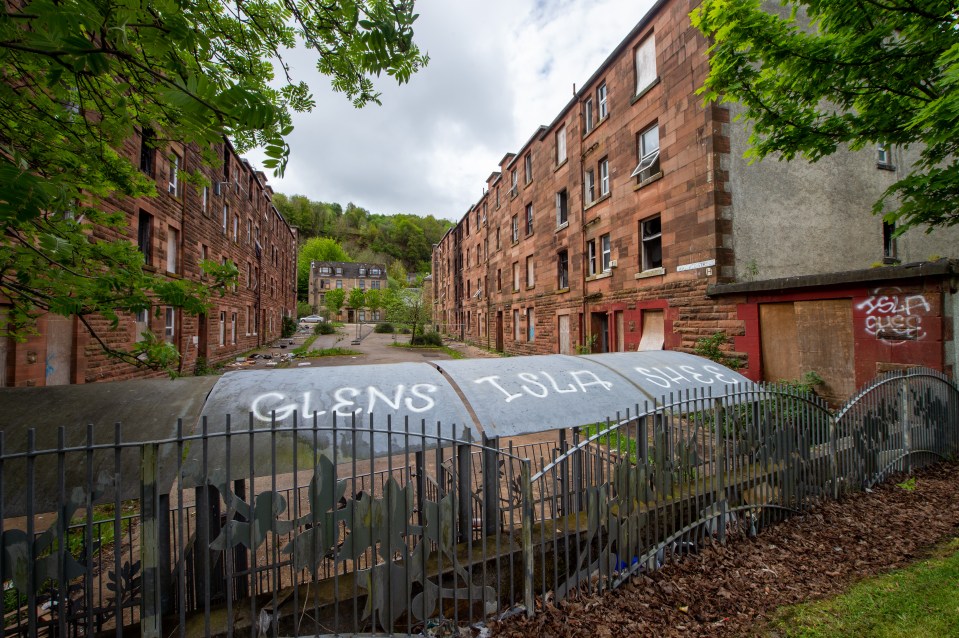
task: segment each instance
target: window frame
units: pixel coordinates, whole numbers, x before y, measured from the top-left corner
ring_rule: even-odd
[[[557,192],[555,196],[557,229],[568,225],[569,215],[569,206],[568,189],[564,188]]]
[[[528,185],[532,182],[533,178],[532,161],[531,152],[526,152],[524,159],[524,171],[525,185]]]
[[[557,131],[555,135],[556,165],[558,166],[567,161],[567,150],[566,127],[564,123]]]
[[[650,87],[654,85],[658,78],[658,68],[656,58],[656,51],[655,32],[651,32],[648,36],[641,41],[634,50],[633,60],[634,66],[635,95],[639,96]],[[644,77],[648,75],[642,72],[648,69],[645,63],[651,63],[652,71],[651,77]]]
[[[599,182],[599,198],[607,197],[610,193],[610,187],[609,164],[608,157],[604,157],[598,162]]]
[[[526,257],[526,285],[527,289],[535,287],[535,263],[533,254]]]
[[[603,273],[611,272],[611,238],[610,233],[606,233],[600,236],[600,263]]]
[[[531,202],[526,204],[525,209],[525,236],[528,237],[532,235],[534,230],[533,223],[533,206]]]
[[[569,288],[569,251],[565,249],[557,252],[557,290],[564,290]]]
[[[637,154],[639,158],[637,166],[629,177],[636,177],[640,184],[644,182],[643,173],[648,171],[648,176],[644,179],[650,179],[661,172],[660,157],[660,136],[659,127],[657,122],[640,131],[637,135]],[[647,148],[648,135],[655,130],[655,148]]]
[[[597,252],[596,239],[591,239],[587,241],[587,276],[593,277],[598,274],[597,265]]]
[[[585,99],[583,106],[584,126],[585,134],[589,133],[595,128],[596,124],[594,120],[594,113],[593,96],[591,95]]]
[[[640,269],[644,272],[663,267],[662,244],[662,219],[661,215],[655,215],[639,221],[639,228],[640,252]],[[657,221],[659,225],[658,232],[651,232],[647,237],[647,224]],[[654,262],[650,257],[650,253],[656,252],[648,246],[658,246],[659,256],[658,263]]]
[[[604,80],[597,88],[597,104],[598,118],[597,123],[605,120],[608,115],[608,91],[606,82]]]

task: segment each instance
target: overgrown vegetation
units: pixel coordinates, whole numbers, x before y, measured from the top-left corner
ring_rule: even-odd
[[[296,320],[291,317],[285,316],[282,318],[281,329],[281,338],[290,338],[296,333],[298,325]]]
[[[422,346],[443,347],[443,342],[442,337],[439,332],[432,331],[413,335],[410,341],[410,345],[415,346]]]
[[[879,636],[891,638],[936,638],[956,635],[959,627],[959,539],[954,539],[935,550],[932,557],[907,568],[863,581],[843,595],[827,600],[783,608],[778,611],[772,623],[780,636],[791,638],[832,638],[836,636]]]
[[[319,322],[314,326],[313,333],[315,336],[320,335],[328,335],[333,334],[337,331],[333,324],[325,322]]]
[[[377,324],[374,328],[374,332],[382,334],[390,334],[395,332],[395,327],[390,323],[386,322],[382,322]]]
[[[362,355],[362,352],[350,349],[338,347],[332,347],[330,348],[311,350],[304,355],[307,358],[313,358],[337,356],[358,355]]]
[[[743,363],[739,357],[735,356],[729,355],[724,348],[729,342],[727,335],[723,332],[717,332],[709,337],[705,337],[697,340],[694,349],[694,353],[700,356],[711,360],[734,370],[738,370],[743,367]]]

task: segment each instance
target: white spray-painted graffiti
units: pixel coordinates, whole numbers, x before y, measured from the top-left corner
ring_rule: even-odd
[[[372,385],[365,388],[345,387],[338,388],[331,393],[332,401],[326,406],[309,391],[303,392],[299,400],[285,393],[274,391],[259,395],[252,401],[250,409],[256,419],[265,422],[271,422],[274,415],[277,421],[282,421],[290,417],[296,411],[304,417],[323,416],[329,412],[344,417],[358,415],[364,411],[373,413],[378,403],[398,411],[402,407],[414,413],[426,413],[435,406],[435,400],[430,395],[439,391],[436,385],[425,383],[409,385],[399,384],[392,389],[392,396]]]
[[[710,365],[703,365],[698,371],[694,366],[683,365],[677,366],[678,370],[670,366],[654,367],[650,368],[636,367],[635,370],[656,385],[665,389],[671,389],[674,383],[678,385],[682,382],[688,383],[693,382],[710,385],[717,381],[724,384],[739,384],[737,379],[724,375],[721,368]]]
[[[857,305],[857,309],[866,313],[865,330],[870,335],[894,345],[923,339],[926,335],[923,325],[923,320],[932,309],[924,295],[904,293],[899,287],[888,289],[876,289],[869,298]]]
[[[472,382],[479,384],[489,384],[505,395],[505,402],[508,403],[525,395],[536,398],[545,398],[549,396],[551,387],[553,392],[560,394],[580,392],[586,393],[590,387],[598,386],[608,391],[613,387],[613,383],[599,378],[594,372],[586,370],[566,372],[572,379],[574,383],[569,383],[561,388],[552,375],[544,371],[537,373],[526,372],[516,374],[517,379],[523,383],[518,385],[501,382],[501,375],[492,375],[476,379]],[[540,381],[541,379],[549,381],[549,387]],[[506,385],[514,386],[512,392]]]

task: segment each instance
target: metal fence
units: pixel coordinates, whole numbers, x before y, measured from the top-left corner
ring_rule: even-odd
[[[124,432],[137,424],[116,425],[112,444],[95,444],[92,425],[84,442],[72,444],[62,429],[55,449],[37,449],[32,435],[14,451],[0,432],[0,563],[5,591],[2,634],[77,636],[104,632],[150,636],[223,635],[315,635],[357,633],[418,633],[431,626],[472,623],[509,610],[533,611],[535,599],[550,600],[616,587],[632,575],[735,534],[757,534],[774,521],[901,472],[957,455],[959,392],[940,373],[920,369],[880,376],[838,412],[788,387],[769,386],[713,399],[708,395],[665,396],[654,405],[633,405],[592,425],[549,432],[535,440],[471,442],[464,429],[438,427],[439,435],[411,434],[410,423],[298,420],[299,445],[286,428],[230,427],[212,433],[205,419],[196,433],[187,433],[181,423],[175,438],[147,443],[124,443]],[[386,453],[374,459],[340,457],[336,446],[301,445],[312,434],[314,439],[349,440],[351,451],[378,437],[388,442]],[[140,484],[140,499],[122,499],[118,485]],[[269,446],[269,467],[254,463],[254,446],[259,455]],[[136,454],[139,470],[132,476],[122,460]],[[55,507],[43,508],[40,490],[55,494]],[[243,450],[249,461],[238,465],[232,450]],[[25,486],[25,494],[12,494],[14,484]]]

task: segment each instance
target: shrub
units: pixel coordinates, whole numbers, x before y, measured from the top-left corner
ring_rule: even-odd
[[[374,332],[379,333],[394,333],[396,328],[390,323],[385,322],[381,323],[377,323],[374,328]]]
[[[336,332],[335,328],[330,323],[321,322],[316,324],[313,331],[315,335],[326,335],[333,334]]]
[[[298,326],[296,320],[291,317],[285,316],[282,318],[281,331],[281,338],[287,338],[292,337],[296,332]]]
[[[411,342],[411,345],[440,347],[443,345],[442,341],[442,337],[438,332],[432,331],[417,335]]]
[[[729,356],[722,348],[728,341],[727,335],[723,332],[716,332],[712,336],[699,339],[696,343],[694,350],[695,354],[711,360],[727,367],[733,370],[739,370],[743,364],[740,358],[733,356]]]

